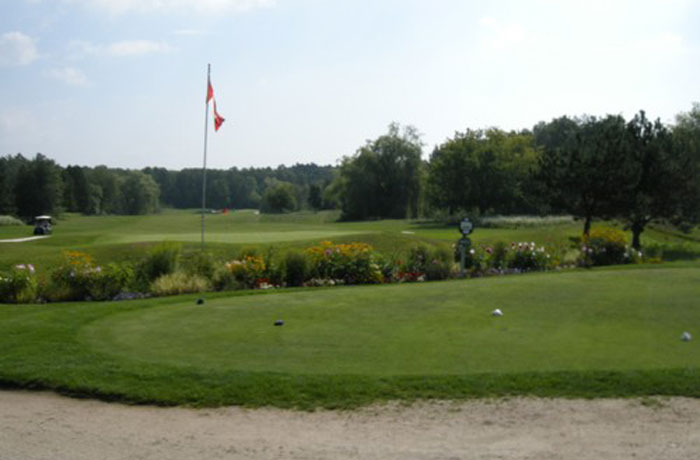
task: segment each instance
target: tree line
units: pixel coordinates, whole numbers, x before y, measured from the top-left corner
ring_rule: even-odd
[[[108,214],[123,214],[130,215],[156,213],[161,207],[197,208],[202,206],[202,169],[194,168],[175,171],[154,167],[137,170],[129,170],[99,166],[95,167],[73,166],[62,167],[41,153],[30,159],[18,154],[0,157],[0,214],[16,215],[28,220],[37,215],[44,214],[58,215],[63,211],[83,213],[87,215]],[[206,176],[207,208],[259,208],[272,212],[294,211],[309,206],[319,209],[337,206],[322,197],[321,192],[334,178],[335,167],[310,164],[298,164],[290,167],[208,170]]]
[[[363,144],[354,155],[342,158],[338,167],[302,163],[290,167],[207,170],[206,183],[207,208],[257,208],[264,212],[283,212],[305,209],[341,208],[344,220],[500,214],[570,214],[583,220],[583,233],[587,234],[594,219],[620,218],[632,230],[634,247],[640,246],[640,235],[651,221],[664,221],[685,229],[697,224],[700,214],[700,104],[695,103],[689,112],[679,114],[671,126],[649,118],[642,110],[628,121],[619,115],[570,117],[564,116],[535,125],[531,130],[505,131],[496,128],[459,132],[433,149],[427,160],[423,160],[423,145],[416,128],[390,124],[387,133]],[[0,157],[0,214],[14,214],[25,217],[64,210],[89,214],[144,214],[158,211],[159,207],[201,208],[202,169],[194,168],[175,171],[154,167],[138,171],[99,167],[61,166],[39,153],[32,160],[19,155]]]
[[[695,103],[691,111],[677,115],[675,124],[667,126],[657,119],[652,122],[642,110],[628,121],[619,115],[571,117],[566,116],[539,123],[530,130],[506,132],[498,129],[472,130],[457,133],[433,150],[428,161],[421,161],[422,145],[414,128],[391,125],[386,134],[360,148],[355,155],[342,159],[336,190],[345,219],[372,219],[432,216],[442,213],[448,216],[496,214],[535,214],[567,213],[583,220],[583,233],[587,236],[593,219],[619,219],[632,231],[634,248],[640,248],[640,235],[651,221],[664,221],[687,231],[700,220],[700,104]]]
[[[159,187],[152,177],[140,171],[117,169],[100,166],[93,168],[75,166],[61,167],[53,160],[39,153],[32,160],[18,154],[0,158],[0,214],[10,214],[17,215],[28,220],[39,214],[60,214],[63,210],[91,214],[145,214],[155,212],[158,208]]]

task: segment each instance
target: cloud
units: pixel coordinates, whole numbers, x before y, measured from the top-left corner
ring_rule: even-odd
[[[688,50],[681,35],[675,33],[667,32],[655,36],[650,41],[649,46],[657,51],[671,53],[681,53]]]
[[[31,63],[39,57],[34,39],[20,32],[15,31],[8,32],[0,36],[0,66],[23,66]]]
[[[503,22],[490,17],[485,17],[480,19],[479,23],[487,30],[487,42],[489,46],[498,50],[510,49],[522,45],[531,39],[525,30],[520,24],[513,22]]]
[[[80,4],[97,9],[105,10],[112,14],[120,14],[134,12],[140,13],[157,12],[210,12],[233,11],[244,11],[256,8],[272,6],[276,3],[276,0],[62,0],[66,3]]]
[[[72,86],[88,86],[90,83],[86,76],[78,69],[71,67],[64,67],[60,68],[55,68],[48,71],[47,75],[52,78],[56,79]]]
[[[209,32],[205,31],[206,30],[192,29],[178,29],[173,32],[173,34],[183,36],[197,36],[208,35]]]
[[[114,43],[108,46],[107,49],[108,54],[119,57],[126,56],[137,56],[149,54],[169,51],[170,47],[165,43],[146,40],[131,40],[127,41],[122,41]]]
[[[156,53],[168,52],[172,49],[167,43],[148,40],[126,40],[107,44],[97,44],[86,41],[73,41],[68,44],[69,56],[74,59],[81,58],[87,56],[99,56],[128,57],[141,56]]]
[[[33,117],[31,113],[27,109],[14,107],[0,110],[0,133],[7,134],[5,135],[15,134],[22,131],[26,131],[31,124]]]

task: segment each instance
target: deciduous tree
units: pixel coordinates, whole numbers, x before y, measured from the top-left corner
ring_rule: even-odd
[[[417,216],[420,191],[420,176],[422,145],[416,129],[409,126],[404,128],[402,133],[398,124],[393,123],[389,127],[388,133],[362,146],[355,155],[344,159],[340,171],[340,196],[344,219],[401,218]]]

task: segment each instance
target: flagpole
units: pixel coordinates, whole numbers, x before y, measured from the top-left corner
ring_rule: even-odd
[[[207,149],[208,121],[208,95],[205,101],[205,115],[204,138],[203,170],[202,189],[202,198],[201,221],[201,250],[204,251],[205,247],[205,218],[206,196],[206,171]],[[210,75],[210,63],[207,66],[207,85],[206,94],[209,95]]]

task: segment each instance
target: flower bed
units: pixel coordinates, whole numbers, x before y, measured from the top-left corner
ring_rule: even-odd
[[[249,289],[265,289],[292,286],[326,286],[443,280],[459,276],[459,252],[456,247],[452,253],[444,248],[422,245],[413,247],[399,257],[387,258],[376,252],[366,243],[352,243],[334,244],[328,240],[303,250],[291,250],[280,255],[270,250],[263,256],[254,251],[244,253],[236,259],[220,262],[210,254],[190,254],[181,261],[179,245],[157,245],[140,261],[134,264],[97,264],[89,254],[76,251],[65,252],[62,262],[43,279],[37,278],[32,264],[19,264],[0,276],[0,303],[24,303],[41,301],[118,300],[212,290]],[[565,261],[562,250],[553,250],[532,242],[497,243],[493,245],[475,245],[467,250],[465,260],[466,275],[470,277],[491,276],[583,266],[604,265],[614,263],[637,263],[643,260],[641,252],[633,251],[625,244],[623,235],[616,229],[599,229],[583,240],[576,260],[570,258]]]

